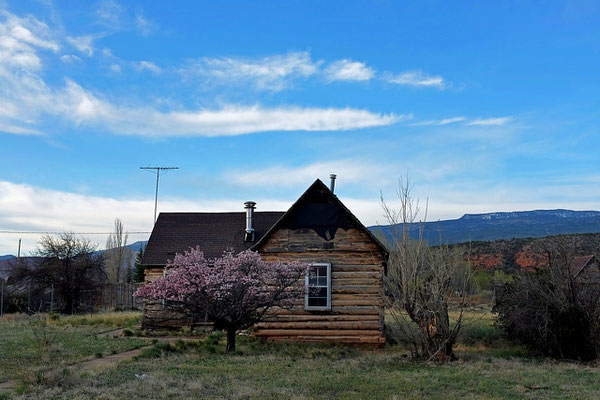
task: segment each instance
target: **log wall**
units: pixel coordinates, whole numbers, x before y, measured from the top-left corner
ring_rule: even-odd
[[[191,319],[187,314],[170,309],[167,309],[161,301],[145,301],[143,311],[143,316],[141,324],[143,329],[170,329],[179,328],[191,325]],[[145,269],[145,283],[149,283],[162,277],[164,273],[164,268],[156,267]]]
[[[359,229],[338,230],[332,240],[326,241],[310,229],[291,230],[282,229],[273,233],[258,251],[264,260],[270,262],[274,261],[289,262],[294,261],[331,263],[332,289],[331,310],[327,311],[304,310],[304,298],[298,300],[296,305],[291,309],[273,309],[265,321],[257,325],[255,334],[269,341],[333,342],[338,343],[373,344],[380,345],[385,342],[383,331],[384,319],[382,278],[384,270],[384,257],[379,246],[365,233]]]

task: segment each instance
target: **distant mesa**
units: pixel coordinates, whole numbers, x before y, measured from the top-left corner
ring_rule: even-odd
[[[501,239],[524,238],[533,238],[564,234],[591,233],[600,232],[600,211],[578,211],[557,209],[555,210],[544,210],[505,212],[497,212],[481,214],[466,214],[458,219],[425,223],[424,238],[431,244],[452,244],[473,241],[491,241]],[[371,231],[384,237],[392,237],[394,227],[388,225],[370,226]],[[418,234],[419,226],[413,225],[410,233],[415,238]]]

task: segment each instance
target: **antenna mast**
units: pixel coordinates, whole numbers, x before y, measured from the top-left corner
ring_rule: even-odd
[[[155,197],[154,214],[154,218],[153,223],[155,224],[156,223],[157,215],[157,202],[158,196],[159,182],[160,172],[166,170],[176,170],[180,168],[176,167],[153,167],[147,166],[149,167],[140,167],[141,170],[152,170],[156,171],[156,180]]]

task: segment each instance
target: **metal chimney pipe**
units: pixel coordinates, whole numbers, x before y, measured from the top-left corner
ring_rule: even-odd
[[[335,174],[330,174],[330,189],[333,194],[334,192],[335,186],[335,182],[337,175]]]
[[[244,203],[246,212],[246,223],[245,236],[244,241],[254,241],[253,215],[256,203],[252,201],[248,201]]]

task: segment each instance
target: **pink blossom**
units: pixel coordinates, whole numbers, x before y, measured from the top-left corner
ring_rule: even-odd
[[[276,306],[285,307],[290,305],[303,294],[304,286],[298,283],[308,269],[308,264],[296,262],[287,263],[263,261],[258,253],[251,251],[245,251],[236,255],[227,251],[221,258],[206,260],[202,252],[199,247],[177,255],[167,263],[165,276],[138,289],[135,296],[146,299],[165,300],[167,305],[185,310],[190,313],[196,321],[208,320],[214,322],[217,328],[228,329],[228,350],[234,349],[235,330],[247,328],[261,320],[270,308]]]

